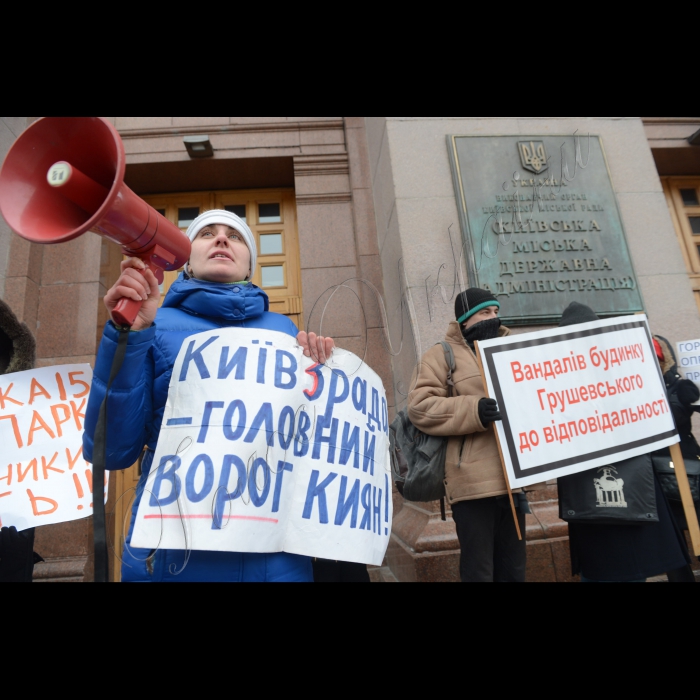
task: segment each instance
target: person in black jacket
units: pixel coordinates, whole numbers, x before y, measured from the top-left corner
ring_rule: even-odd
[[[700,463],[700,447],[693,433],[692,419],[695,412],[700,413],[700,406],[695,405],[700,399],[700,389],[692,382],[682,377],[678,369],[676,356],[669,341],[660,336],[654,336],[654,342],[658,360],[664,376],[669,402],[681,440],[680,447],[687,467]],[[677,483],[675,476],[662,474],[660,477],[665,489],[670,485],[676,493],[674,499],[669,492],[669,505],[680,530],[684,531],[689,530],[683,504],[677,500]],[[654,454],[670,460],[670,449],[664,449]],[[696,500],[695,506],[700,520],[700,500]]]
[[[34,528],[20,533],[12,527],[0,529],[0,583],[28,583],[32,582],[34,566],[38,561],[43,561],[33,552],[35,535]]]
[[[685,459],[696,461],[700,458],[700,447],[692,431],[692,419],[695,412],[700,413],[700,406],[693,405],[700,400],[700,390],[693,382],[682,378],[678,369],[676,356],[669,341],[660,336],[654,336],[654,342],[657,355],[664,377],[670,404],[681,440],[681,449]]]
[[[571,555],[574,575],[580,574],[584,582],[643,582],[650,578],[670,572],[680,571],[679,578],[675,578],[674,582],[687,580],[682,574],[692,574],[686,543],[672,516],[668,503],[657,478],[654,479],[659,519],[659,523],[633,524],[591,524],[569,523]],[[559,327],[571,326],[600,320],[588,306],[573,302],[564,313]],[[565,478],[559,480],[560,498],[564,497],[573,482]]]
[[[20,323],[10,308],[4,301],[0,300],[0,376],[34,369],[36,350],[35,340],[25,324]],[[34,529],[19,533],[14,527],[5,527],[0,530],[0,582],[32,582],[34,564],[42,559],[33,552],[35,534]],[[2,503],[0,499],[0,523],[2,514]]]

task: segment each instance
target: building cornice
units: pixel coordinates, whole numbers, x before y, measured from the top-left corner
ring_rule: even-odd
[[[309,176],[349,175],[349,157],[347,153],[342,154],[328,154],[305,156],[296,156],[294,159],[294,169],[296,177]]]
[[[642,117],[643,124],[666,125],[687,125],[700,124],[700,117]]]
[[[278,122],[222,125],[214,126],[170,127],[164,127],[149,129],[120,130],[120,134],[124,140],[133,139],[181,136],[204,133],[211,134],[271,133],[303,131],[344,130],[344,120],[340,119],[297,122]]]

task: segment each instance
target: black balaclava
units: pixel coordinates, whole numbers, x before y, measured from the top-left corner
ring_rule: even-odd
[[[462,329],[462,335],[469,346],[474,349],[474,341],[482,342],[495,339],[499,337],[499,332],[502,324],[500,318],[493,318],[479,323],[468,329]]]

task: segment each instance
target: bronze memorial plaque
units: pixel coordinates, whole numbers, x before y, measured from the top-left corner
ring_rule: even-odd
[[[598,136],[554,136],[448,137],[470,283],[492,291],[502,304],[502,315],[508,325],[548,324],[557,322],[565,308],[574,300],[586,304],[602,317],[632,314],[644,310],[602,144]]]

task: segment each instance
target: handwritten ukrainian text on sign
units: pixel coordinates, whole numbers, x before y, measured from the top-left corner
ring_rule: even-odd
[[[85,413],[92,380],[92,371],[89,365],[73,365],[40,369],[3,376],[0,380],[0,438],[3,448],[0,464],[0,519],[5,527],[14,526],[20,531],[33,527],[77,520],[92,515],[92,467],[83,460],[82,442]]]
[[[231,329],[203,333],[187,340],[175,365],[159,443],[138,513],[132,544],[140,548],[270,553],[283,552],[380,566],[389,542],[393,510],[388,463],[388,411],[381,379],[353,354],[337,349],[326,367],[305,357],[293,338],[280,333],[254,330]]]
[[[490,395],[498,400],[504,420],[497,425],[511,487],[520,487],[620,462],[679,442],[660,370],[653,347],[646,317],[636,316],[585,324],[579,326],[512,337],[480,344]]]

